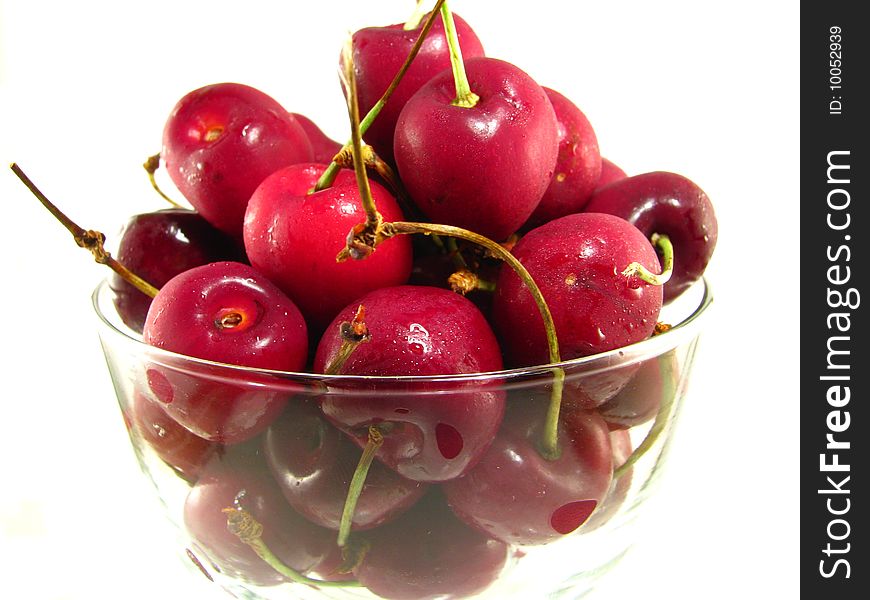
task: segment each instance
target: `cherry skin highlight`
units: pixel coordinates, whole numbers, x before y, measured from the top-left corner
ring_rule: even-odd
[[[394,140],[395,159],[400,176],[411,197],[430,220],[468,229],[497,241],[503,241],[523,224],[537,207],[553,176],[558,152],[558,133],[556,116],[544,90],[525,73],[509,63],[489,58],[471,58],[464,63],[471,90],[481,98],[472,109],[451,105],[456,95],[452,70],[443,71],[428,82],[407,102],[398,119]]]
[[[327,422],[316,404],[295,398],[288,405],[284,413],[270,426],[264,437],[264,450],[268,465],[286,499],[295,510],[315,524],[338,531],[350,483],[362,451],[343,434]],[[353,515],[352,531],[370,529],[390,521],[413,505],[426,491],[427,485],[405,479],[376,461],[371,465]]]
[[[377,425],[385,439],[375,457],[407,478],[427,482],[443,481],[459,476],[473,466],[491,441],[502,419],[504,408],[504,393],[496,389],[481,389],[482,383],[458,382],[453,384],[397,381],[381,394],[371,394],[365,382],[341,382],[346,395],[330,394],[322,399],[321,408],[327,417],[361,446],[366,445],[369,425]],[[470,301],[459,295],[443,289],[418,286],[399,286],[370,292],[342,311],[328,328],[317,349],[314,369],[322,373],[334,358],[340,347],[339,323],[351,321],[359,305],[365,306],[365,321],[372,339],[357,346],[339,373],[344,375],[417,376],[475,373],[499,370],[502,366],[501,354],[494,335],[482,314]]]
[[[602,163],[597,138],[591,124],[581,110],[572,102],[557,91],[543,87],[554,109],[558,125],[558,156],[554,175],[539,204],[527,222],[526,227],[531,228],[560,217],[580,212],[588,201],[599,182],[602,170]]]
[[[363,117],[378,102],[400,69],[419,35],[422,24],[407,32],[401,24],[382,27],[368,27],[353,33],[353,57],[360,113]],[[393,140],[396,123],[402,109],[409,99],[426,83],[437,74],[451,66],[448,47],[442,18],[439,14],[417,55],[392,95],[366,133],[364,137],[382,159],[393,165]],[[469,25],[454,12],[453,16],[462,54],[464,59],[485,55],[481,43]]]
[[[536,545],[549,543],[578,529],[605,498],[612,479],[612,462],[609,432],[603,420],[593,412],[567,409],[562,411],[559,434],[560,454],[554,461],[543,458],[538,447],[542,434],[546,404],[529,398],[518,398],[510,404],[502,427],[495,440],[477,466],[462,477],[444,484],[448,503],[460,519],[497,539],[518,545]]]
[[[133,216],[129,219],[122,232],[116,257],[128,269],[158,289],[176,275],[193,267],[224,260],[241,260],[244,256],[244,251],[238,243],[212,226],[195,211],[173,208]],[[114,303],[122,320],[132,329],[141,332],[152,299],[114,273],[110,280],[110,286],[115,293]]]
[[[715,248],[718,236],[718,226],[712,203],[706,193],[692,181],[678,174],[667,172],[651,172],[620,180],[597,191],[586,206],[586,211],[606,213],[618,216],[633,224],[648,237],[655,233],[667,235],[673,244],[674,254],[674,268],[672,278],[664,285],[664,298],[666,302],[677,297],[702,276]]]
[[[172,181],[199,213],[217,228],[237,238],[241,236],[242,221],[248,200],[260,182],[273,172],[287,165],[313,160],[312,146],[301,125],[276,101],[262,92],[251,87],[234,83],[222,83],[203,87],[189,93],[176,104],[164,128],[162,156]]]
[[[353,300],[371,290],[403,284],[409,279],[412,265],[412,250],[410,236],[398,236],[384,242],[366,260],[337,263],[336,256],[344,246],[348,231],[366,219],[353,171],[342,169],[331,187],[308,195],[327,165],[305,163],[284,168],[268,177],[252,195],[245,217],[244,230],[245,247],[252,265],[277,285],[297,304],[310,325],[312,334],[319,335],[340,310]],[[387,221],[403,221],[404,217],[394,197],[376,182],[370,182],[373,198],[380,212]]]
[[[496,580],[507,560],[508,546],[468,527],[457,519],[447,507],[440,492],[433,491],[406,513],[390,524],[374,530],[367,536],[370,546],[361,563],[355,570],[358,580],[372,592],[383,598],[398,600],[419,600],[439,598],[463,598],[481,592]]]
[[[639,230],[622,219],[605,214],[579,213],[552,221],[529,232],[513,249],[513,253],[524,265],[541,290],[553,316],[560,346],[561,357],[565,360],[594,354],[625,346],[647,338],[653,333],[662,303],[662,288],[621,275],[630,263],[637,261],[656,274],[661,270],[655,250]],[[542,320],[531,295],[513,271],[502,266],[493,303],[493,323],[505,350],[506,362],[513,366],[539,365],[548,363],[548,349]]]
[[[154,299],[148,313],[143,334],[144,341],[152,346],[187,356],[247,367],[300,372],[305,367],[307,352],[307,330],[303,317],[291,300],[263,276],[242,263],[220,262],[190,269],[170,280]],[[188,372],[189,366],[175,364],[173,360],[161,358],[162,364],[147,365],[146,378],[151,391],[170,416],[200,437],[224,443],[236,443],[252,437],[266,428],[282,409],[286,397],[277,391],[245,381],[232,382],[216,377],[217,368],[204,365],[195,373]]]
[[[223,460],[210,465],[189,492],[184,505],[184,523],[188,532],[209,558],[224,574],[258,585],[268,586],[287,582],[285,578],[264,561],[245,543],[227,529],[227,508],[244,508],[263,525],[262,539],[269,548],[285,564],[298,571],[304,573],[316,567],[328,555],[335,535],[309,522],[294,512],[284,499],[272,478],[260,453],[253,452],[249,444],[231,447]]]

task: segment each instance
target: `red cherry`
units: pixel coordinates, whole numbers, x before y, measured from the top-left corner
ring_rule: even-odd
[[[406,31],[401,23],[384,27],[371,27],[362,29],[353,34],[353,55],[360,114],[365,115],[380,99],[401,67],[420,33],[422,25]],[[426,83],[437,74],[451,66],[448,47],[442,18],[439,14],[433,24],[417,55],[390,98],[369,128],[364,137],[380,157],[389,163],[393,163],[393,138],[397,119],[406,102]],[[469,25],[454,13],[453,17],[462,54],[465,59],[485,55],[481,43]]]
[[[322,163],[329,164],[333,158],[342,148],[342,144],[328,137],[312,120],[305,116],[297,113],[291,113],[296,120],[305,132],[312,146],[313,155],[312,160],[317,163]]]
[[[226,575],[239,578],[257,585],[274,585],[286,582],[285,578],[264,561],[246,544],[227,528],[227,515],[223,509],[244,508],[263,526],[262,540],[284,564],[302,573],[308,572],[328,556],[335,535],[307,521],[293,511],[280,493],[259,453],[252,452],[248,444],[231,448],[223,460],[210,465],[190,491],[184,505],[184,523],[191,536],[215,565]]]
[[[441,494],[433,491],[409,511],[390,524],[372,531],[367,537],[370,546],[361,563],[355,570],[359,582],[379,597],[398,600],[415,600],[441,598],[464,598],[481,592],[496,580],[507,560],[508,550],[506,545],[466,526],[455,517],[447,507]]]
[[[183,427],[170,417],[160,405],[137,391],[133,395],[132,420],[136,431],[161,459],[189,480],[195,480],[201,471],[216,454],[223,450],[219,444],[200,438]]]
[[[347,389],[347,396],[336,393],[323,397],[321,407],[326,416],[364,447],[368,437],[368,426],[375,424],[382,430],[384,442],[375,456],[405,477],[417,481],[444,481],[461,475],[477,461],[493,438],[504,412],[504,393],[497,389],[481,389],[481,384],[472,382],[441,383],[395,382],[388,391],[371,396],[367,382],[361,381],[358,387],[342,381],[341,389]],[[372,338],[357,347],[340,371],[344,375],[421,376],[475,373],[499,370],[502,366],[500,350],[491,329],[480,311],[467,299],[448,290],[418,286],[402,286],[372,291],[342,311],[328,328],[317,349],[314,368],[322,373],[340,349],[339,323],[351,321],[359,304],[365,306],[365,320]]]
[[[195,211],[174,208],[132,216],[123,229],[115,258],[131,271],[158,289],[174,276],[193,267],[224,260],[240,260],[245,256],[242,248],[233,240],[213,227]],[[141,332],[152,299],[114,273],[109,283],[115,294],[114,301],[120,317],[132,329]]]
[[[627,429],[647,422],[655,417],[658,412],[665,394],[674,394],[678,377],[678,366],[675,353],[670,352],[661,356],[649,359],[641,364],[635,374],[621,391],[596,409],[612,429]]]
[[[348,231],[366,219],[353,171],[341,170],[331,188],[308,195],[327,166],[318,164],[297,164],[280,170],[268,177],[252,195],[245,218],[244,231],[245,248],[252,265],[272,281],[297,303],[311,326],[313,335],[321,332],[340,310],[355,299],[371,290],[405,283],[410,275],[412,262],[411,242],[408,236],[398,236],[382,243],[374,253],[363,261],[336,262],[336,255],[344,246]],[[387,221],[403,221],[404,217],[395,199],[380,184],[369,182],[377,208]]]
[[[572,532],[582,525],[606,496],[612,477],[612,463],[609,433],[603,419],[591,412],[568,409],[562,411],[559,434],[560,456],[554,460],[544,459],[539,450],[545,415],[545,404],[523,397],[509,406],[503,425],[495,440],[479,463],[464,476],[444,484],[448,502],[455,513],[464,521],[494,537],[509,543],[525,545],[545,544]]]
[[[603,157],[602,158],[602,165],[601,174],[595,191],[596,191],[613,182],[618,181],[627,177],[626,173],[618,166],[611,161]]]
[[[296,399],[289,404],[281,417],[272,424],[265,434],[264,449],[268,464],[286,499],[298,512],[316,524],[338,531],[350,483],[361,454],[360,449],[338,430],[328,423],[316,405]],[[405,479],[376,461],[371,465],[353,515],[352,526],[353,531],[370,529],[393,519],[414,504],[426,491],[427,485]]]
[[[620,477],[614,478],[605,498],[588,519],[582,526],[582,532],[588,533],[606,524],[619,510],[625,502],[631,487],[633,472],[633,467],[629,467]],[[628,432],[624,430],[610,432],[611,445],[613,456],[613,469],[617,468],[624,464],[632,452],[631,438]]]
[[[702,276],[715,248],[718,236],[718,225],[712,203],[706,193],[692,181],[680,175],[667,172],[651,172],[620,180],[597,191],[586,206],[586,211],[606,213],[618,216],[633,224],[648,237],[655,233],[667,235],[673,244],[674,254],[674,265],[672,278],[664,285],[664,301],[670,301],[678,296]]]
[[[464,63],[471,90],[481,98],[472,109],[451,105],[456,93],[452,71],[447,70],[434,77],[407,102],[397,121],[394,143],[395,160],[402,180],[411,196],[423,212],[433,221],[463,227],[495,240],[503,240],[516,231],[534,211],[553,177],[558,149],[557,122],[553,108],[543,89],[525,73],[509,63],[489,58],[471,58]]]
[[[311,144],[302,127],[278,102],[256,89],[235,83],[221,83],[197,89],[184,96],[175,106],[165,126],[161,156],[172,180],[181,192],[200,214],[216,227],[236,237],[240,237],[243,217],[248,200],[261,181],[280,168],[294,163],[311,161],[313,154]]]
[[[196,267],[178,275],[168,282],[154,299],[147,315],[143,336],[145,342],[153,346],[191,357],[242,366],[274,370],[301,371],[305,365],[307,352],[307,336],[305,323],[297,308],[278,288],[249,266],[240,263],[222,262]],[[146,371],[147,382],[153,394],[163,405],[168,414],[189,430],[206,439],[227,443],[243,441],[264,430],[283,408],[285,397],[278,391],[250,382],[233,382],[217,375],[220,368],[202,364],[196,372],[185,362],[160,357],[161,364],[151,364]]]
[[[582,357],[625,346],[649,337],[654,330],[662,302],[662,288],[633,280],[620,273],[632,262],[639,262],[652,272],[661,272],[654,248],[640,231],[623,220],[610,215],[581,213],[560,218],[531,231],[514,247],[513,253],[525,266],[539,287],[552,313],[563,359]],[[493,322],[502,342],[507,362],[517,366],[545,364],[549,359],[543,322],[530,294],[512,269],[501,267],[493,304]]]
[[[591,196],[599,181],[602,170],[602,160],[600,156],[597,138],[591,124],[581,110],[572,102],[560,93],[545,87],[544,90],[554,109],[557,118],[559,150],[555,173],[543,197],[528,221],[527,227],[534,227],[557,218],[581,211]]]

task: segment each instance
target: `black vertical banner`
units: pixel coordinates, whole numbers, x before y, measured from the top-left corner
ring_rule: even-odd
[[[870,22],[857,14],[861,3],[818,2],[801,4],[801,267],[801,360],[801,587],[807,598],[853,599],[870,598],[867,519],[870,481],[870,426],[867,407],[870,402],[870,337],[867,313],[870,308],[870,252],[870,197],[868,153],[870,149],[870,125],[866,116],[870,109],[867,87],[870,65],[867,56]]]

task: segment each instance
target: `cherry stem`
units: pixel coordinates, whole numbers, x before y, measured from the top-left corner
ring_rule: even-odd
[[[673,356],[669,353],[659,357],[661,374],[663,379],[663,386],[661,403],[652,426],[642,442],[619,467],[614,470],[614,478],[619,478],[650,450],[665,429],[669,421],[676,394],[675,374],[672,367],[673,363]]]
[[[417,55],[425,39],[433,25],[440,9],[445,0],[437,0],[429,16],[422,27],[417,39],[411,49],[403,64],[381,97],[361,121],[360,126],[360,136],[364,135],[372,123],[379,114],[400,83],[412,62]],[[340,169],[337,162],[333,160],[324,172],[314,187],[309,193],[326,189],[332,185]],[[347,143],[344,147],[349,147],[353,141]]]
[[[227,529],[247,545],[265,562],[278,572],[294,582],[317,587],[362,587],[357,581],[347,581],[337,582],[318,580],[307,577],[283,563],[262,540],[263,526],[260,522],[256,520],[250,512],[243,508],[236,506],[221,510],[227,517]]]
[[[476,290],[488,292],[494,292],[496,287],[494,282],[483,279],[476,273],[467,268],[461,268],[448,277],[448,283],[453,291],[465,295]]]
[[[641,280],[652,285],[662,286],[670,279],[673,272],[673,263],[674,255],[673,246],[668,236],[663,234],[653,233],[650,239],[652,244],[661,250],[663,258],[663,268],[661,274],[656,274],[651,272],[638,262],[631,263],[621,274],[629,278],[636,277]]]
[[[402,30],[409,31],[418,27],[422,19],[426,12],[424,6],[424,0],[417,0],[415,10],[404,25]]]
[[[149,157],[143,164],[143,167],[148,174],[150,183],[155,191],[172,206],[178,208],[183,208],[182,205],[173,200],[162,191],[156,182],[155,173],[159,168],[160,155],[159,153]]]
[[[350,534],[354,512],[365,483],[367,475],[376,453],[384,441],[383,435],[376,425],[370,425],[368,431],[368,440],[352,478],[341,517],[337,543],[338,547],[344,547]]]
[[[370,340],[371,336],[367,327],[364,321],[365,313],[365,306],[360,304],[351,322],[342,322],[339,326],[339,330],[342,342],[336,355],[325,368],[324,373],[328,375],[338,375],[349,358],[359,345]]]
[[[454,106],[465,108],[473,108],[481,98],[471,90],[465,70],[460,46],[452,13],[446,1],[441,6],[441,12],[447,40],[456,91],[456,98],[450,103]]]
[[[37,187],[16,163],[11,163],[10,168],[31,192],[55,218],[63,224],[72,235],[77,245],[90,251],[97,263],[108,266],[126,281],[151,298],[155,297],[159,290],[133,273],[109,254],[104,247],[105,235],[99,231],[85,230],[70,219],[47,198]]]

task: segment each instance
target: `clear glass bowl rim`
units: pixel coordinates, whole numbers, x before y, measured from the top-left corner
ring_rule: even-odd
[[[486,372],[449,375],[403,376],[329,375],[322,374],[261,369],[221,363],[183,355],[148,345],[129,330],[121,329],[107,317],[101,306],[102,297],[111,295],[108,279],[104,279],[94,290],[91,297],[92,305],[101,325],[101,331],[108,332],[114,339],[136,349],[136,354],[148,352],[148,360],[153,363],[179,364],[180,361],[198,367],[220,372],[222,377],[242,381],[253,378],[260,380],[270,377],[311,384],[364,383],[368,385],[407,383],[465,383],[497,380],[505,383],[511,380],[550,374],[556,369],[571,370],[581,369],[588,374],[638,362],[663,354],[696,337],[700,331],[700,326],[713,300],[710,284],[705,277],[695,284],[702,286],[702,296],[691,314],[664,333],[633,344],[602,353],[563,361],[559,363]]]

